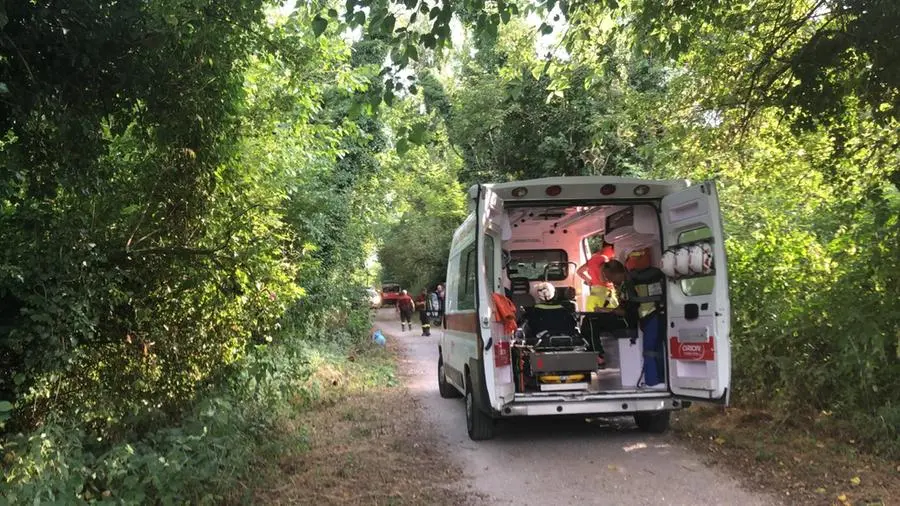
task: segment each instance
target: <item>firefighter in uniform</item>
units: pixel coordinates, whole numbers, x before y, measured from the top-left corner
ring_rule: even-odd
[[[411,318],[415,308],[415,303],[406,290],[401,290],[401,294],[397,301],[397,311],[399,312],[401,321],[401,330],[404,331],[408,329],[411,330],[412,328]]]
[[[416,299],[416,309],[419,313],[420,322],[422,327],[422,336],[430,336],[430,322],[428,312],[428,293],[426,289],[423,289],[419,296]]]

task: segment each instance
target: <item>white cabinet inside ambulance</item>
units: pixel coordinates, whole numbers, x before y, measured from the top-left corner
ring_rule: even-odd
[[[722,225],[715,183],[690,184],[682,180],[659,181],[599,176],[551,178],[474,186],[468,192],[470,214],[454,234],[448,261],[444,322],[439,345],[438,381],[441,397],[464,397],[468,434],[474,441],[493,437],[497,419],[544,415],[633,416],[639,428],[654,433],[668,429],[670,412],[698,401],[727,404],[731,377],[729,294]],[[623,277],[618,286],[610,285],[601,274],[617,265]],[[540,282],[554,285],[552,290],[534,291]]]

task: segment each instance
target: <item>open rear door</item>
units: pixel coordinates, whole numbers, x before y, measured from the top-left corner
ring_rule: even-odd
[[[730,326],[730,307],[724,237],[719,203],[714,182],[704,182],[669,195],[662,199],[661,216],[664,249],[674,252],[679,272],[669,279],[667,292],[668,332],[667,352],[669,385],[672,393],[685,399],[728,404],[731,374]]]
[[[477,217],[478,215],[477,242],[479,265],[478,290],[478,312],[486,389],[491,404],[496,410],[503,402],[512,399],[514,391],[512,377],[509,344],[509,336],[505,335],[502,324],[494,318],[495,307],[492,298],[494,292],[502,293],[501,272],[501,258],[502,242],[510,232],[503,200],[488,186],[479,186]]]

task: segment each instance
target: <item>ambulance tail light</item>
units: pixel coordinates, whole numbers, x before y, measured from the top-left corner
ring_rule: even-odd
[[[493,345],[494,361],[495,367],[511,366],[510,341],[506,340],[499,340]]]

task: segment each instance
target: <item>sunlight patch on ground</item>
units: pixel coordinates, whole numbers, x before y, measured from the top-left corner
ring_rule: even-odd
[[[642,442],[640,442],[630,445],[624,446],[623,449],[626,452],[631,452],[636,450],[645,449],[647,448],[647,444]]]

